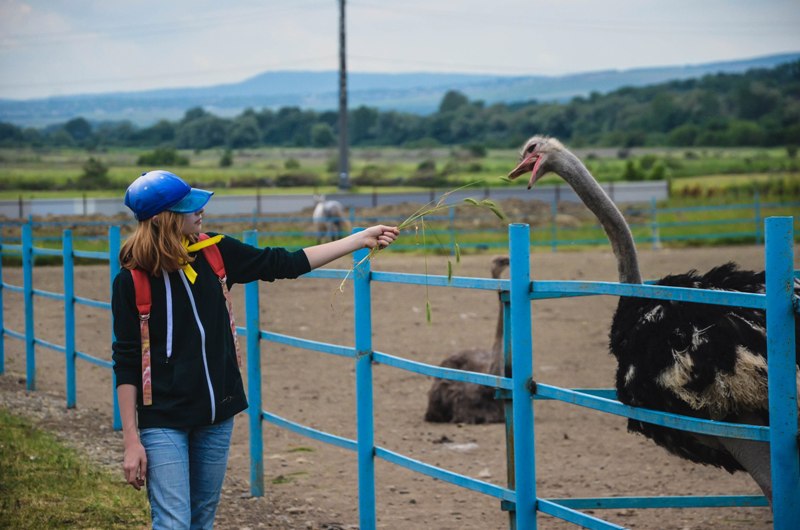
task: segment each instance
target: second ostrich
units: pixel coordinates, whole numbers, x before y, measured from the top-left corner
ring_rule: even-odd
[[[465,423],[472,424],[495,423],[504,421],[504,406],[502,400],[495,399],[495,392],[493,388],[471,383],[441,379],[437,379],[432,385],[428,395],[428,406],[425,416],[426,421],[444,423]],[[502,375],[503,361],[503,303],[499,300],[499,311],[493,346],[491,350],[477,349],[463,351],[448,357],[439,365],[443,367],[475,372]],[[509,257],[502,256],[492,259],[491,277],[497,280],[509,264]]]
[[[717,421],[769,425],[765,312],[754,309],[660,300],[623,297],[619,301],[610,330],[610,350],[617,361],[616,387],[618,399],[625,404]],[[520,163],[509,173],[510,180],[530,172],[529,188],[546,173],[552,172],[564,179],[599,220],[609,239],[617,261],[620,283],[642,284],[634,240],[625,219],[582,162],[555,139],[535,135],[524,144]],[[749,473],[771,503],[772,497],[769,447],[767,443],[696,434],[629,419],[628,430],[642,434],[672,453],[694,462],[720,467],[732,472],[743,470]],[[764,293],[765,273],[741,270],[734,263],[726,263],[702,275],[694,271],[668,276],[655,283],[666,286]],[[800,337],[800,320],[795,316],[795,329]],[[796,348],[796,361],[800,364],[800,348]],[[795,295],[800,290],[795,282]]]

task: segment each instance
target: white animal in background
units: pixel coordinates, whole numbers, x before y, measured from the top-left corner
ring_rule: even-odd
[[[326,241],[333,241],[342,237],[349,231],[349,224],[346,218],[344,206],[340,202],[333,200],[326,200],[324,195],[314,195],[315,205],[312,218],[317,236],[317,244]]]

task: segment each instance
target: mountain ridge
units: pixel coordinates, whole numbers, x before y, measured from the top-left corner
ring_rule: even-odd
[[[488,104],[532,101],[565,101],[594,92],[605,93],[627,86],[640,87],[667,81],[695,78],[718,73],[738,73],[757,68],[769,68],[800,59],[800,51],[745,59],[688,65],[637,68],[622,70],[609,69],[554,76],[532,75],[528,76],[460,73],[371,73],[349,72],[348,77],[348,102],[351,109],[361,106],[419,114],[429,114],[436,111],[443,95],[449,90],[458,90],[473,100],[481,100]],[[169,88],[139,91],[63,96],[25,100],[0,99],[0,121],[22,126],[42,127],[80,117],[97,122],[120,121],[127,120],[138,126],[150,125],[160,119],[179,120],[188,108],[201,107],[220,116],[233,117],[248,108],[279,108],[292,106],[321,111],[338,109],[338,71],[276,71],[258,74],[239,82],[202,87]]]

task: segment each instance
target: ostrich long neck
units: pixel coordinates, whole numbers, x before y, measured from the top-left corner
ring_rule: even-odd
[[[489,369],[489,373],[496,375],[503,375],[504,358],[503,353],[504,331],[504,324],[503,320],[504,306],[502,299],[501,292],[498,292],[498,314],[496,326],[495,338],[491,352],[491,363]],[[499,278],[499,273],[495,276]]]
[[[603,227],[610,242],[617,261],[619,279],[620,283],[641,284],[642,280],[639,269],[637,253],[632,234],[628,225],[620,211],[597,182],[580,160],[569,152],[565,152],[563,156],[558,158],[559,166],[556,172],[573,188],[582,201],[595,215]]]
[[[504,333],[503,332],[503,313],[504,305],[500,293],[498,293],[498,305],[499,305],[497,322],[496,327],[495,339],[491,350],[494,358],[502,357]]]

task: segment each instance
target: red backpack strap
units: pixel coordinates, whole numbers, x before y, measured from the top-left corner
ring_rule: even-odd
[[[240,347],[237,334],[231,295],[227,287],[227,278],[224,263],[218,245],[214,244],[204,247],[202,250],[207,261],[212,268],[214,272],[218,277],[226,302],[227,309],[229,314],[230,325],[234,343],[238,364],[241,369],[242,365],[242,360]],[[200,233],[197,238],[201,241],[209,238],[208,234]]]
[[[149,277],[146,272],[138,269],[132,269],[131,272],[133,280],[135,293],[135,300],[139,317],[141,341],[142,385],[142,391],[143,405],[146,406],[152,405],[152,381],[150,351],[149,322],[151,305],[151,291]]]
[[[202,249],[207,261],[214,271],[218,278],[226,278],[226,273],[224,263],[219,248],[215,245],[210,245]],[[198,235],[199,242],[210,238],[208,234],[202,233]]]

